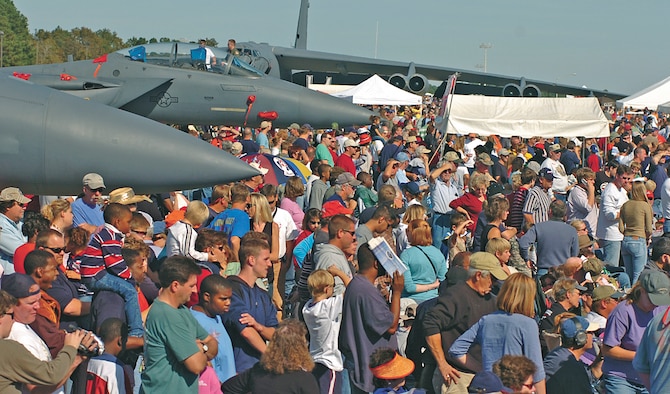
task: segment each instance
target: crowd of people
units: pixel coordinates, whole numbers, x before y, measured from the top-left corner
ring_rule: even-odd
[[[267,120],[257,129],[190,125],[185,131],[239,157],[259,153],[300,161],[311,170],[311,175],[292,174],[283,185],[268,183],[262,162],[251,161],[259,175],[235,183],[147,196],[135,194],[131,186],[108,191],[100,173],[84,174],[79,196],[27,196],[13,186],[0,191],[0,322],[1,346],[0,393],[38,390],[46,392],[339,393],[469,393],[661,393],[670,388],[667,331],[670,300],[670,235],[670,150],[667,120],[655,112],[611,113],[610,138],[509,137],[441,134],[434,125],[437,101],[418,109],[381,107],[365,126],[316,130],[308,124],[278,130]],[[390,270],[384,247],[401,263],[401,269]]]

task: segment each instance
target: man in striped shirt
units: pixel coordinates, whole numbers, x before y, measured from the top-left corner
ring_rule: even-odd
[[[523,209],[524,219],[525,224],[529,224],[532,225],[549,220],[549,207],[551,200],[548,194],[548,190],[552,187],[554,176],[550,168],[542,168],[539,173],[535,186],[529,190]]]
[[[135,337],[142,337],[144,332],[136,288],[129,281],[133,277],[123,258],[121,252],[125,235],[130,232],[130,222],[132,218],[132,214],[128,206],[116,203],[109,203],[103,214],[105,222],[104,228],[93,236],[82,257],[80,268],[83,283],[90,289],[95,291],[106,290],[118,293],[124,298],[126,315],[130,328],[129,335]]]

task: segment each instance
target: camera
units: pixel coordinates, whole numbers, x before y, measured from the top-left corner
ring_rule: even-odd
[[[103,354],[105,349],[104,343],[101,338],[91,331],[83,330],[86,334],[90,334],[93,338],[95,342],[93,347],[91,350],[82,344],[79,344],[77,351],[79,355],[87,357],[92,357],[99,356]],[[67,330],[69,332],[73,332],[79,329],[79,328],[73,325],[70,325]]]

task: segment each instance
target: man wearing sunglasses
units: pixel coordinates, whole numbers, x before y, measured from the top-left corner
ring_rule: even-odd
[[[48,252],[55,258],[58,263],[58,269],[57,276],[51,284],[50,288],[46,290],[47,294],[56,300],[61,307],[62,315],[60,320],[62,329],[67,328],[70,324],[81,325],[80,323],[84,321],[83,317],[89,314],[91,307],[91,302],[79,300],[79,291],[74,282],[68,279],[63,262],[65,253],[65,242],[62,234],[55,230],[49,229],[39,232],[35,241],[35,249]]]
[[[0,265],[5,274],[10,274],[15,272],[13,262],[13,257],[15,252],[18,247],[27,242],[27,238],[22,234],[22,220],[26,205],[32,200],[24,196],[18,188],[10,187],[3,189],[0,193]]]
[[[104,221],[102,209],[102,198],[105,188],[104,180],[99,174],[93,173],[89,173],[84,176],[82,180],[83,186],[83,195],[78,198],[72,203],[73,223],[73,227],[82,227],[91,233],[95,233],[104,225]]]

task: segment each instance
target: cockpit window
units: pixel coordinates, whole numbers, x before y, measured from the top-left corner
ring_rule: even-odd
[[[210,47],[216,58],[216,65],[206,66],[204,60],[192,56],[192,51],[200,47],[195,43],[184,43],[174,42],[172,43],[158,43],[142,45],[124,49],[116,52],[129,58],[135,61],[141,61],[152,64],[169,67],[198,70],[222,74],[256,78],[264,75],[264,74],[245,62],[238,59],[220,48],[214,48]]]

